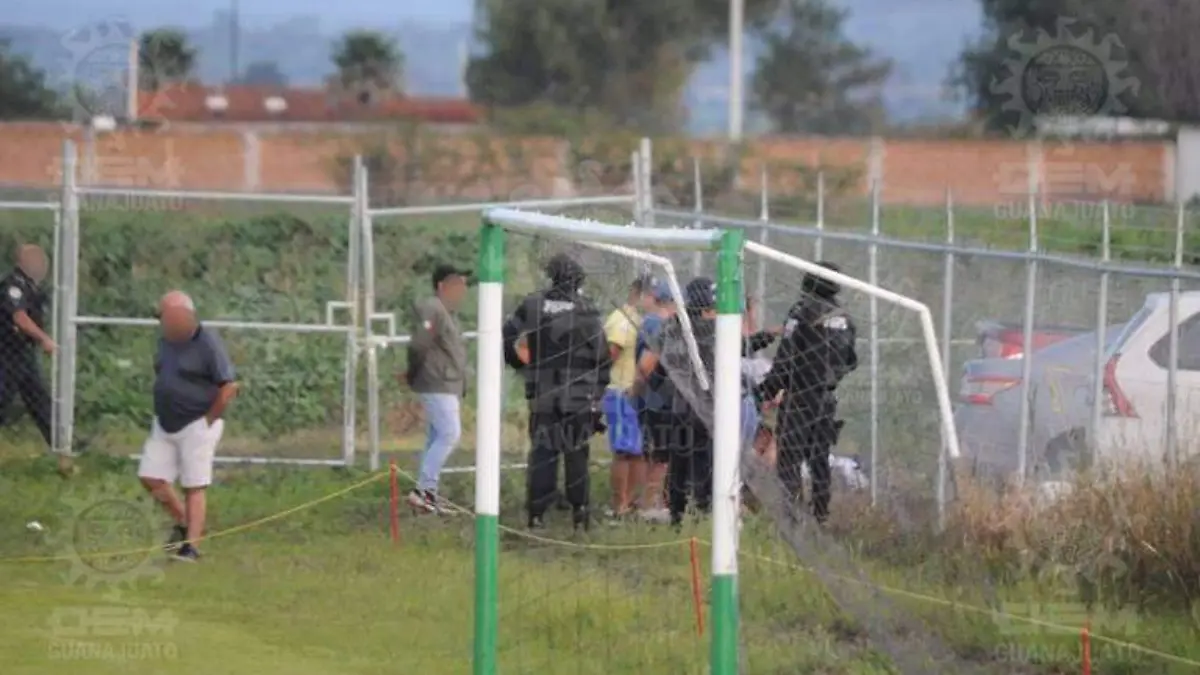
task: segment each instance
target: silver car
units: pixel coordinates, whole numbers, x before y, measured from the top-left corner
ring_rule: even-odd
[[[1089,425],[1096,353],[1096,332],[1088,332],[1053,344],[1035,352],[1031,362],[1030,411],[1030,430],[1027,447],[1027,471],[1043,480],[1052,480],[1080,466],[1085,454],[1086,431]],[[1019,467],[1020,402],[1023,358],[987,358],[968,361],[964,366],[955,419],[961,450],[969,466],[979,474],[1001,477],[1013,474]],[[1115,324],[1106,329],[1106,349],[1118,338],[1125,324]]]

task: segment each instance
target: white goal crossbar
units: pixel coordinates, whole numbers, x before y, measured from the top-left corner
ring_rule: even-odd
[[[899,305],[916,313],[921,323],[924,340],[934,381],[941,423],[945,452],[951,459],[958,459],[960,455],[959,443],[953,420],[953,410],[950,397],[931,313],[927,305],[916,300],[887,290],[817,264],[752,241],[744,243],[744,251],[828,280],[850,289]]]

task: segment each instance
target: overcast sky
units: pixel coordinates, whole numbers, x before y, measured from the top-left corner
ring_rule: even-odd
[[[83,24],[108,17],[128,18],[137,27],[170,24],[194,26],[210,24],[214,12],[231,7],[233,0],[188,0],[184,3],[173,0],[1,0],[0,22],[8,24],[46,26],[65,30]],[[325,27],[336,29],[358,25],[393,25],[409,20],[431,21],[442,23],[469,21],[474,0],[240,0],[240,9],[243,20],[247,25],[262,24],[268,25],[300,15],[318,16]]]

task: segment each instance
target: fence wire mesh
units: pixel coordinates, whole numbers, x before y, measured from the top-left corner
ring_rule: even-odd
[[[347,369],[347,336],[354,333],[353,318],[345,306],[350,297],[352,229],[348,204],[285,204],[271,201],[194,199],[184,194],[84,190],[80,205],[77,313],[72,320],[78,332],[74,411],[75,449],[135,454],[154,414],[151,393],[158,333],[157,302],[168,290],[183,290],[193,298],[200,317],[221,335],[237,366],[244,389],[240,402],[231,408],[221,454],[233,458],[341,460],[344,431],[344,385]]]

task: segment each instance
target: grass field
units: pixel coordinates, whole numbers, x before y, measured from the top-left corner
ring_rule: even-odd
[[[211,539],[198,566],[167,565],[155,551],[166,525],[137,492],[131,463],[111,457],[137,448],[150,370],[114,366],[117,356],[144,359],[152,330],[133,340],[131,331],[108,334],[79,380],[78,434],[93,441],[81,473],[64,482],[30,442],[0,448],[0,673],[278,673],[287,675],[469,672],[472,649],[473,528],[468,516],[441,521],[402,516],[400,545],[389,541],[387,481],[358,472],[314,469],[224,470],[212,492]],[[707,672],[707,633],[698,636],[690,552],[695,537],[702,599],[707,596],[707,522],[678,533],[644,526],[600,527],[578,540],[558,520],[544,541],[506,530],[501,561],[500,665],[503,673],[687,674]],[[863,596],[874,614],[888,614],[895,634],[935,636],[950,646],[964,671],[1043,674],[1081,672],[1079,590],[1070,580],[1012,574],[1007,566],[1025,552],[998,516],[960,523],[941,539],[907,531],[850,499],[838,503],[834,533],[868,581],[887,590]],[[750,517],[743,534],[741,569],[743,672],[757,675],[816,673],[855,675],[894,672],[894,652],[868,632],[863,611],[839,601],[847,588],[869,591],[849,568],[806,570],[793,551],[779,542],[769,521]],[[1200,672],[1200,604],[1196,599],[1200,536],[1194,525],[1200,497],[1166,515],[1164,493],[1146,489],[1145,518],[1162,526],[1127,552],[1155,596],[1125,598],[1124,607],[1143,605],[1146,611],[1094,608],[1093,673],[1166,674]],[[229,451],[276,455],[336,457],[342,345],[301,339],[270,356],[263,333],[242,337],[249,396],[231,411]],[[330,242],[280,247],[289,238],[225,223],[242,259],[188,279],[188,290],[225,306],[223,318],[266,319],[318,312],[324,295],[340,285],[341,269],[331,262],[320,276],[308,262]],[[137,295],[110,285],[121,276],[95,276],[81,294],[98,312],[144,316],[163,285],[177,283],[178,261],[161,260],[162,239],[130,247],[157,227],[152,217],[131,225],[118,213],[82,245],[94,271],[110,251],[143,251],[111,269],[138,271]],[[376,241],[381,309],[399,310],[417,286],[412,270],[429,252],[462,253],[477,217],[417,217],[378,225]],[[1021,290],[1010,281],[1021,264],[987,263],[986,272],[958,277],[955,333],[980,316],[1011,318]],[[1159,208],[1115,245],[1126,259],[1169,259],[1170,213]],[[1023,222],[980,212],[959,219],[960,235],[994,246],[1023,247]],[[913,239],[938,239],[943,225],[938,210],[884,209],[886,234]],[[1048,249],[1083,255],[1095,249],[1098,227],[1090,222],[1043,221]],[[894,267],[913,280],[911,292],[935,307],[940,298],[940,257],[895,256]],[[521,475],[505,475],[503,523],[520,526]],[[384,408],[393,409],[403,396],[389,376],[401,367],[394,350],[384,357]],[[160,233],[200,256],[203,231],[179,229]],[[1052,524],[1064,531],[1091,531],[1092,510]],[[385,428],[402,467],[413,463],[399,429]],[[868,212],[859,205],[838,216],[849,229],[863,230]],[[909,410],[890,403],[889,413],[927,426],[927,408]],[[866,247],[846,245],[841,254],[859,277]],[[471,504],[469,478],[447,485],[456,502]],[[920,448],[936,438],[912,439],[885,430],[890,442]],[[597,468],[594,493],[599,501],[607,494],[602,470]],[[305,509],[293,510],[365,482],[362,486]],[[237,293],[229,293],[234,272],[246,272]],[[1059,627],[1042,633],[1028,616]],[[260,270],[292,270],[292,276],[257,275]],[[25,529],[33,519],[46,526],[42,533]],[[1070,306],[1092,307],[1072,292]],[[1096,526],[1100,542],[1111,534]],[[1126,293],[1140,300],[1141,286]]]
[[[8,458],[0,475],[0,656],[6,674],[272,673],[306,675],[469,672],[472,646],[473,563],[469,515],[437,520],[401,514],[399,545],[390,541],[386,476],[324,469],[224,469],[212,493],[212,538],[202,547],[207,556],[199,565],[168,564],[156,550],[166,525],[138,493],[130,463],[101,457],[83,460],[81,473],[64,481],[48,459]],[[598,527],[579,538],[563,528],[561,516],[542,541],[508,529],[502,539],[500,667],[504,673],[701,673],[707,670],[707,635],[697,635],[689,540],[696,537],[702,587],[708,574],[707,522],[688,526],[681,534],[650,526]],[[854,612],[841,608],[817,576],[798,567],[794,553],[775,542],[768,523],[751,518],[742,537],[742,641],[746,673],[843,673],[849,675],[893,672],[885,646],[872,643]],[[902,564],[860,554],[855,559],[872,581],[890,589],[876,610],[915,630],[926,630],[951,646],[963,663],[993,673],[1080,673],[1078,632],[1031,633],[1024,621],[999,621],[984,608],[982,590],[961,579],[951,585],[931,549],[924,564]],[[1183,615],[1096,611],[1093,630],[1170,654],[1200,660],[1195,620]],[[1092,652],[1095,673],[1194,673],[1196,668],[1096,639]],[[1000,590],[1006,610],[1069,624],[1080,619],[1028,608],[1024,600],[1050,597],[1050,589],[1017,583]],[[518,526],[521,478],[506,475],[504,524]],[[470,504],[470,480],[451,481],[450,498]],[[846,534],[848,549],[865,550],[870,543]],[[29,557],[66,557],[60,562],[21,560]],[[25,529],[33,519],[45,526],[42,533]],[[601,470],[593,489],[606,494]]]

